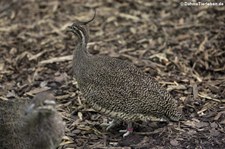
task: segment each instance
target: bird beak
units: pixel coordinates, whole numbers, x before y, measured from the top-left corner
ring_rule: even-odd
[[[35,104],[31,104],[26,110],[25,113],[26,115],[32,111],[35,106]]]
[[[72,26],[68,26],[66,31],[69,32],[73,32],[73,30]]]

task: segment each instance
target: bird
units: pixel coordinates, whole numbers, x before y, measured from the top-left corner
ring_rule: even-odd
[[[89,35],[88,24],[94,20],[96,14],[88,21],[84,22],[77,20],[72,25],[68,26],[68,31],[73,33],[77,38],[75,48],[73,54],[72,66],[73,72],[73,76],[77,82],[78,86],[86,101],[85,102],[95,110],[105,115],[114,119],[107,128],[108,129],[115,125],[117,121],[124,121],[128,123],[127,128],[123,136],[125,137],[133,132],[132,122],[141,121],[179,121],[182,115],[178,110],[176,101],[165,88],[161,86],[152,76],[142,71],[131,63],[121,59],[100,55],[93,55],[88,52],[87,45],[89,41]]]
[[[36,94],[32,100],[24,99],[25,100],[19,99],[15,99],[4,101],[0,99],[0,148],[3,149],[54,149],[58,146],[61,141],[64,134],[65,125],[62,119],[62,117],[57,111],[55,107],[56,105],[55,98],[52,93],[46,92],[43,92]]]

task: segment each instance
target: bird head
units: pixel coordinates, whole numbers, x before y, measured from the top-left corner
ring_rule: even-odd
[[[81,42],[82,44],[86,46],[87,43],[89,38],[88,35],[89,31],[87,25],[95,19],[96,14],[96,10],[94,10],[94,14],[92,18],[90,20],[82,22],[83,21],[76,20],[75,23],[74,23],[70,26],[68,26],[67,31],[67,32],[71,32],[75,34]]]
[[[44,92],[40,93],[34,96],[33,100],[32,101],[29,105],[25,112],[25,114],[30,114],[35,112],[44,114],[49,114],[56,110],[55,107],[56,105],[55,98],[52,93],[47,92]]]

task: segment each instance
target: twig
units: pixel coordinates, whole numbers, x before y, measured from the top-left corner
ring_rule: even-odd
[[[46,60],[44,60],[40,62],[39,61],[39,65],[47,64],[57,62],[69,61],[72,60],[72,55],[67,55],[69,56],[56,57]]]

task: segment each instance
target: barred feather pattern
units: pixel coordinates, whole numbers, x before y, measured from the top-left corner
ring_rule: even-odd
[[[136,121],[141,120],[145,121],[150,120],[158,120],[162,119],[167,120],[177,121],[181,118],[181,114],[177,110],[177,105],[175,99],[149,75],[143,72],[130,63],[119,59],[105,56],[94,56],[89,54],[87,50],[87,43],[88,35],[87,26],[79,23],[74,23],[70,28],[73,33],[78,36],[78,43],[74,51],[73,64],[74,76],[78,83],[80,89],[86,99],[86,102],[90,105],[96,110],[108,116],[127,121]]]

